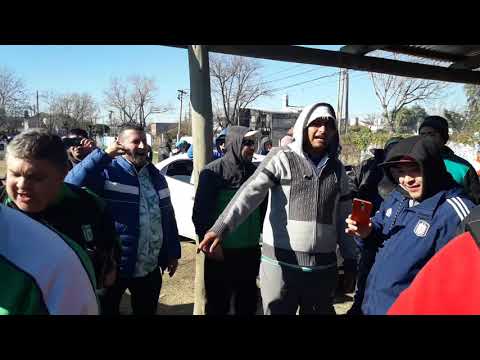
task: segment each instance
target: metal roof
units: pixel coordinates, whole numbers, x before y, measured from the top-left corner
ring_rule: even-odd
[[[395,53],[410,55],[425,59],[446,63],[449,68],[454,69],[474,70],[480,68],[480,45],[347,45],[341,48],[342,52],[358,55],[366,55],[374,51],[379,50]]]
[[[480,71],[474,71],[480,67],[480,45],[345,45],[338,51],[324,50],[292,45],[207,45],[208,52],[212,52],[265,59],[335,67],[395,75],[399,76],[460,83],[480,84]],[[419,61],[411,61],[390,59],[385,56],[370,56],[369,54],[378,50],[399,54],[403,54],[430,60],[434,64],[426,64]],[[188,48],[188,45],[168,45],[177,47]]]

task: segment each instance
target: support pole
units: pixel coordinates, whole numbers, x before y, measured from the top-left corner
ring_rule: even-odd
[[[194,154],[193,180],[196,191],[198,180],[198,176],[203,167],[212,160],[213,141],[211,92],[210,85],[209,62],[208,51],[205,45],[189,45],[188,48],[190,83],[190,97],[192,113],[192,129]],[[195,299],[194,308],[194,315],[201,315],[205,314],[205,296],[204,273],[204,255],[201,253],[196,256],[195,279],[195,286],[194,295]],[[198,246],[198,238],[196,242]]]

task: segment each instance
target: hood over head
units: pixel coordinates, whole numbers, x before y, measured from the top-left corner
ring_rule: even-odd
[[[441,156],[441,147],[429,137],[415,136],[402,140],[393,146],[387,154],[385,162],[378,165],[384,167],[386,176],[393,182],[398,185],[398,179],[393,178],[390,171],[391,166],[401,163],[415,161],[421,168],[423,180],[423,185],[422,200],[429,198],[441,191],[450,189],[457,186],[451,175],[447,171]],[[408,193],[400,187],[398,187],[399,191],[408,197]]]
[[[246,137],[253,139],[257,132],[255,131],[250,131],[247,127],[239,126],[230,126],[226,138],[226,150],[224,156],[214,162],[220,162],[222,169],[221,173],[224,180],[230,187],[237,188],[254,172],[256,168],[251,161],[246,161],[242,158],[241,153],[243,139]]]
[[[245,136],[252,137],[252,141],[254,139],[253,136],[256,135],[257,131],[250,131],[247,127],[241,126],[231,126],[226,137],[225,148],[225,157],[230,161],[241,164],[245,162],[241,155],[242,143]]]
[[[228,128],[226,128],[221,131],[221,132],[217,137],[215,140],[215,146],[217,150],[217,151],[222,152],[222,151],[219,146],[220,146],[221,143],[226,141],[226,136],[228,132]]]
[[[329,118],[333,123],[335,131],[330,140],[327,149],[328,154],[332,157],[336,157],[339,152],[339,139],[337,122],[335,112],[331,104],[319,102],[320,103],[315,103],[304,108],[300,114],[294,126],[293,135],[295,141],[289,145],[293,151],[297,152],[300,156],[304,156],[303,146],[304,136],[304,129],[313,121],[318,118]]]
[[[267,148],[266,150],[266,145],[271,144],[272,144],[272,140],[271,139],[267,137],[263,137],[259,145],[257,153],[260,154],[265,155],[267,154],[269,150]]]

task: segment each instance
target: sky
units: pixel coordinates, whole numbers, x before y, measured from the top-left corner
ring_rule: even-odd
[[[150,121],[178,121],[180,104],[177,98],[177,89],[189,89],[188,58],[186,49],[153,45],[0,45],[0,67],[5,66],[22,78],[33,95],[37,91],[41,95],[50,91],[58,94],[67,93],[87,93],[93,96],[100,104],[104,103],[104,91],[108,88],[112,77],[126,78],[132,75],[139,75],[155,78],[157,86],[156,99],[158,104],[171,106],[173,110],[164,114],[153,115]],[[330,102],[336,109],[337,103],[338,79],[338,68],[291,63],[267,60],[258,60],[262,66],[260,76],[274,89],[279,89],[270,97],[264,97],[250,105],[255,108],[270,110],[281,110],[283,95],[288,94],[290,105],[304,106],[317,101]],[[373,113],[380,113],[380,107],[367,72],[354,71],[350,70],[349,107],[350,118],[361,117]],[[448,107],[458,108],[464,106],[466,101],[461,84],[452,84],[442,103]],[[338,50],[342,45],[307,45],[328,50]],[[426,105],[427,110],[438,108],[438,104]],[[100,123],[108,117],[105,111],[101,116]],[[40,111],[47,106],[40,101]],[[32,104],[36,101],[32,94]]]

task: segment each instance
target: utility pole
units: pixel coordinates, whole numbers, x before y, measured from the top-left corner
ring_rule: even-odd
[[[341,90],[342,78],[343,70],[341,69],[339,73],[339,78],[337,96],[337,106],[336,113],[338,121],[340,121],[341,117],[340,116],[341,109],[340,108],[341,101],[340,103]],[[339,123],[338,125],[340,125]]]
[[[36,92],[36,111],[37,123],[40,124],[40,120],[39,103],[39,98],[38,89]]]
[[[177,95],[177,99],[181,100],[180,101],[180,109],[178,125],[177,138],[177,142],[178,142],[180,138],[181,122],[182,114],[183,96],[187,94],[188,93],[184,90],[177,90],[179,94]]]
[[[339,105],[337,114],[338,124],[338,128],[339,134],[342,134],[343,128],[343,117],[344,111],[343,113],[344,105],[344,92],[345,86],[344,88],[345,77],[345,73],[343,68],[340,73],[339,90],[339,94],[338,101]]]
[[[212,142],[213,134],[212,123],[213,117],[212,112],[210,78],[208,48],[204,45],[189,45],[188,49],[190,84],[190,100],[192,111],[192,129],[194,152],[194,166],[192,174],[195,190],[197,186],[199,173],[207,163],[212,160]],[[196,255],[194,302],[194,315],[201,315],[205,314],[205,295],[204,272],[204,255],[202,252]],[[198,247],[199,240],[195,239]]]
[[[349,123],[349,111],[348,106],[349,108],[349,76],[348,69],[346,69],[345,72],[345,128],[344,133],[347,134]]]
[[[338,126],[338,130],[340,134],[346,134],[348,130],[349,120],[349,116],[348,105],[349,101],[348,97],[349,89],[349,78],[348,69],[342,69],[340,73],[339,80],[338,94],[337,103],[337,112]]]

